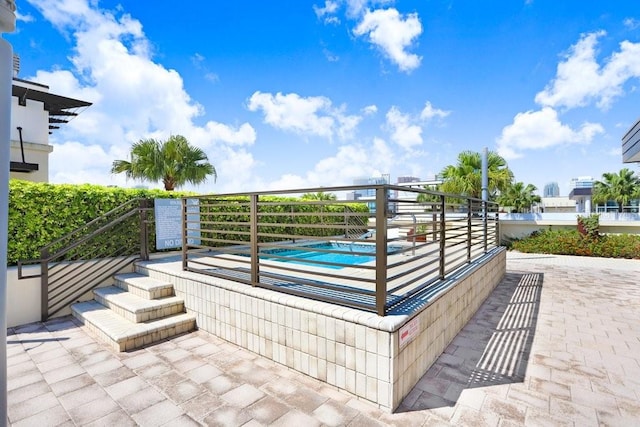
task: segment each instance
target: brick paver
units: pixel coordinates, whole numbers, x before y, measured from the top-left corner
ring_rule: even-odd
[[[640,261],[600,259],[508,253],[507,276],[392,415],[337,389],[312,379],[200,331],[129,353],[114,353],[69,317],[8,329],[7,347],[9,420],[12,425],[151,425],[247,425],[362,426],[501,425],[636,425],[640,419]]]

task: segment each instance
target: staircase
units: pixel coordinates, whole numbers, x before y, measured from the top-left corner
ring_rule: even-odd
[[[76,303],[71,306],[73,315],[89,329],[109,344],[117,351],[130,351],[195,329],[195,315],[184,312],[184,300],[174,295],[173,285],[136,273],[114,275],[115,286],[103,287],[94,289],[94,300]]]

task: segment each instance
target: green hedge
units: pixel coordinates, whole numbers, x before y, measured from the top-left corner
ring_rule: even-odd
[[[535,232],[528,237],[512,242],[511,248],[520,252],[531,253],[588,256],[615,258],[640,258],[640,236],[627,234],[617,235],[600,235],[596,237],[585,236],[576,230],[569,230],[555,229]]]
[[[9,180],[9,211],[7,264],[14,265],[20,260],[31,260],[40,258],[39,250],[46,245],[131,200],[138,198],[176,198],[194,194],[190,193],[159,190],[113,188],[94,185],[79,185],[36,183],[17,180]],[[334,217],[311,215],[318,207],[312,204],[300,204],[300,199],[285,197],[263,196],[260,202],[274,202],[269,206],[261,206],[261,221],[282,225],[262,227],[259,232],[310,235],[328,235],[339,234],[336,230],[344,229],[344,218],[339,215]],[[206,221],[226,221],[231,217],[224,212],[247,212],[244,220],[248,220],[248,197],[234,197],[224,206],[201,205],[201,220]],[[83,252],[102,246],[116,247],[123,246],[133,238],[137,239],[137,230],[124,229],[118,231],[115,235],[103,236],[68,255],[74,259],[84,257]],[[231,234],[224,236],[227,231],[246,231],[245,227],[230,224],[218,227],[217,233],[203,233],[203,238],[210,237],[244,240],[248,237]],[[349,204],[349,209],[359,215],[351,217],[351,224],[357,225],[368,217],[368,207],[364,204]],[[323,207],[324,211],[338,214],[344,211],[344,205],[337,202]],[[309,216],[297,217],[293,224],[287,214],[291,208],[297,213],[308,212]],[[308,228],[303,225],[321,223],[328,228]],[[150,235],[150,251],[155,250],[155,235]],[[151,212],[149,219],[154,218]],[[233,221],[243,221],[237,218]]]
[[[162,190],[130,189],[106,187],[94,185],[77,185],[36,183],[11,179],[9,183],[8,249],[7,260],[8,265],[15,265],[18,260],[39,259],[39,250],[44,246],[130,200],[138,198],[170,198],[181,197],[188,193],[170,192]]]

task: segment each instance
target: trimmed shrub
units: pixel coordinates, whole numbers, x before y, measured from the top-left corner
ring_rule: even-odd
[[[640,236],[627,234],[621,235],[598,235],[598,237],[590,237],[588,233],[582,234],[577,230],[550,229],[532,233],[529,237],[512,242],[511,248],[520,252],[565,255],[592,256],[616,258],[640,259]]]
[[[175,198],[184,196],[189,193],[171,192],[156,190],[115,188],[86,184],[80,185],[37,183],[11,179],[9,183],[9,209],[7,265],[14,265],[19,260],[39,259],[39,249],[130,200],[138,198]],[[128,232],[120,236],[111,236],[111,244],[117,244],[119,238],[130,239],[132,233]]]
[[[41,248],[125,203],[138,198],[178,198],[195,195],[192,193],[158,190],[116,188],[93,185],[79,185],[36,183],[18,180],[9,180],[9,210],[7,263],[14,266],[18,260],[34,260],[39,258]],[[315,214],[319,206],[312,204],[300,204],[300,199],[287,197],[264,196],[259,199],[268,204],[261,206],[261,223],[268,225],[260,226],[259,233],[270,234],[300,234],[310,236],[327,236],[339,234],[345,230],[344,215],[345,205],[335,201],[323,206],[324,215]],[[249,236],[236,234],[247,231],[246,227],[236,223],[249,220],[249,197],[240,195],[220,204],[203,204],[199,210],[203,224],[202,240],[221,239],[248,241]],[[130,230],[140,225],[133,225],[97,238],[93,243],[93,248],[109,246],[114,248],[131,246],[132,239],[138,239],[138,230]],[[349,210],[353,213],[348,224],[358,225],[366,222],[369,212],[366,204],[349,204]],[[82,247],[69,253],[68,259],[79,259],[85,257],[89,248]],[[207,232],[206,221],[214,221],[222,223],[214,227],[218,233]],[[151,252],[155,251],[155,234],[149,235],[149,247]],[[309,215],[298,216],[294,223],[289,212],[305,213]],[[244,217],[233,217],[229,214],[247,213]],[[153,220],[153,213],[149,213],[148,220]],[[262,237],[261,241],[268,241],[268,237]],[[320,223],[323,227],[312,227]],[[275,236],[270,240],[280,240]]]

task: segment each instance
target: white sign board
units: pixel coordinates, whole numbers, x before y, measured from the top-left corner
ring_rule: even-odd
[[[169,249],[182,247],[182,199],[154,199],[154,206],[156,229],[156,250]],[[197,199],[187,199],[187,219],[190,221],[199,221],[200,217],[199,212],[199,203]],[[188,243],[199,244],[200,231],[188,230],[187,234],[187,238]]]
[[[420,327],[419,318],[415,317],[399,329],[399,345],[400,349],[407,345],[407,344],[415,339],[419,335]]]

